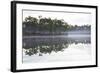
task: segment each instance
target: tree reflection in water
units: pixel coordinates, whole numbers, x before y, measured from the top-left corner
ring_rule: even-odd
[[[39,56],[43,56],[43,54],[51,54],[53,52],[58,53],[56,52],[62,51],[63,53],[64,49],[68,48],[68,46],[74,43],[77,45],[79,43],[87,44],[90,43],[90,37],[86,37],[84,38],[23,38],[23,50],[25,51],[25,55],[29,55],[29,56],[38,54]]]

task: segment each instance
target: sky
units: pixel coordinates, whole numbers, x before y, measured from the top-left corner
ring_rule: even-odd
[[[91,20],[92,16],[91,13],[85,13],[71,12],[51,12],[47,11],[49,12],[41,11],[32,11],[26,10],[28,11],[24,10],[23,13],[23,21],[25,18],[26,17],[30,16],[35,17],[42,16],[44,19],[44,17],[49,18],[49,17],[53,19],[56,19],[54,18],[58,19],[62,19],[69,24],[74,25],[78,25],[79,26],[88,24],[91,25],[92,21],[91,23],[92,18]]]

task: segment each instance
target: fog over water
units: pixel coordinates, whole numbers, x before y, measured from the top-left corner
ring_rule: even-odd
[[[28,11],[23,11],[23,21],[24,21],[26,17],[31,16],[30,18],[34,17],[38,19],[38,22],[37,22],[39,25],[38,27],[34,25],[33,27],[28,25],[27,27],[23,27],[23,33],[24,33],[22,37],[23,49],[22,54],[23,52],[23,57],[22,62],[25,63],[38,63],[55,62],[73,62],[78,61],[76,62],[83,61],[91,61],[92,57],[91,50],[91,29],[92,21],[91,23],[92,18],[91,13],[85,14],[86,13],[81,13],[73,12],[69,13],[65,12],[66,13],[56,12],[38,11],[30,11],[26,10]],[[68,28],[67,27],[65,31],[60,30],[65,28],[59,28],[62,26],[57,27],[53,27],[54,24],[55,26],[55,23],[52,25],[50,22],[51,28],[48,28],[50,26],[45,26],[50,23],[49,22],[48,20],[46,24],[45,21],[42,25],[44,25],[42,29],[42,26],[40,27],[39,20],[40,22],[39,16],[41,16],[41,18],[51,19],[51,21],[58,20],[64,21],[64,22],[68,23],[68,26],[71,27],[70,29]],[[28,24],[30,24],[26,22],[26,26]],[[24,22],[23,26],[25,24]],[[66,24],[61,24],[64,25]],[[48,29],[46,29],[47,27]],[[75,26],[76,25],[78,26]],[[85,25],[87,26],[84,26]]]
[[[24,49],[23,50],[23,63],[34,63],[43,62],[41,63],[50,62],[56,62],[63,61],[61,62],[66,61],[66,62],[69,61],[67,62],[72,61],[90,61],[91,59],[91,35],[89,34],[85,34],[85,33],[83,34],[75,34],[77,35],[73,34],[64,35],[56,36],[36,36],[24,37],[23,40],[23,48],[26,48]]]

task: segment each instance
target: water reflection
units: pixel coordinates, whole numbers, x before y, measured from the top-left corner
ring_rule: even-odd
[[[66,38],[62,37],[64,38],[60,37],[53,37],[45,38],[47,37],[43,38],[41,35],[41,37],[37,37],[27,38],[23,38],[23,47],[25,54],[26,55],[30,55],[28,56],[35,55],[43,56],[43,54],[51,54],[53,52],[57,53],[57,52],[61,51],[62,52],[66,49],[68,49],[68,46],[74,43],[75,44],[77,45],[78,43],[87,44],[91,43],[90,38],[91,37],[73,37],[75,38],[71,37],[73,38],[69,37],[64,37]]]

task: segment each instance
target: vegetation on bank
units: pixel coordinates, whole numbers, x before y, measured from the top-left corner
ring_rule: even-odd
[[[49,34],[62,34],[62,32],[65,32],[71,30],[87,30],[85,29],[90,30],[91,29],[91,25],[87,25],[89,24],[80,26],[76,25],[73,25],[69,24],[62,19],[53,19],[49,17],[48,18],[40,16],[37,17],[39,18],[29,16],[28,17],[27,16],[23,22],[23,35],[31,35],[35,34],[33,35],[37,34],[35,35]]]

